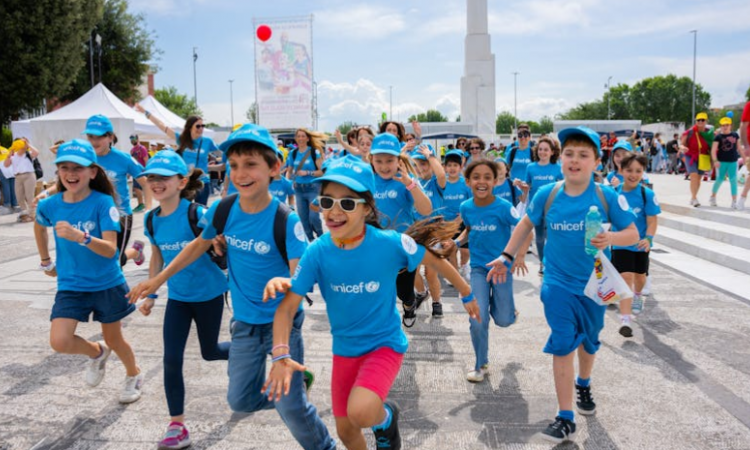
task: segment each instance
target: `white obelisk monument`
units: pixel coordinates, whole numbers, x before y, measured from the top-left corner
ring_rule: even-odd
[[[491,43],[488,31],[488,14],[487,0],[467,0],[467,34],[465,40],[465,52],[464,75],[461,80],[461,122],[473,124],[475,133],[481,136],[494,135],[496,115],[495,110],[495,57],[491,50]]]

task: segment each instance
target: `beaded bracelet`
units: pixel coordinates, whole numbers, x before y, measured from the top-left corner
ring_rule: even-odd
[[[287,353],[276,357],[273,357],[271,361],[273,363],[280,361],[284,359],[291,359],[291,355]]]
[[[461,297],[461,299],[462,303],[466,304],[474,300],[474,295],[472,291],[470,294],[464,297]]]
[[[278,344],[272,348],[272,352],[276,351],[276,350],[281,348],[285,348],[288,350],[290,349],[289,345],[283,344]]]

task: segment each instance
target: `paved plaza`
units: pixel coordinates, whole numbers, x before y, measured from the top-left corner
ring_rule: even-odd
[[[746,300],[720,292],[658,264],[652,264],[653,292],[635,328],[635,337],[627,340],[618,335],[616,310],[608,311],[592,387],[598,407],[595,417],[576,416],[580,431],[576,443],[555,447],[561,449],[750,449],[750,305]],[[126,337],[130,340],[146,378],[142,400],[126,407],[117,403],[117,394],[125,374],[122,364],[113,356],[103,383],[93,390],[84,385],[85,357],[57,355],[48,346],[49,314],[57,283],[37,270],[38,260],[30,224],[15,224],[9,215],[0,217],[0,337],[0,450],[115,449],[152,449],[164,432],[168,418],[162,379],[162,335],[163,301],[149,318],[136,312],[124,321]],[[411,345],[391,395],[402,407],[401,426],[405,449],[553,449],[536,435],[557,413],[550,357],[541,351],[548,333],[540,301],[536,259],[529,256],[531,274],[515,281],[516,305],[521,314],[518,324],[506,329],[490,328],[490,377],[481,384],[469,384],[464,377],[474,364],[467,317],[453,289],[445,288],[445,318],[432,320],[423,305],[416,326],[407,332]],[[225,400],[227,384],[226,362],[203,362],[194,331],[186,353],[186,414],[195,449],[293,449],[298,447],[274,410],[245,415],[232,413]],[[316,293],[314,306],[308,309],[303,331],[306,347],[306,364],[317,374],[311,397],[332,434],[336,432],[330,406],[331,338],[323,302]],[[126,276],[131,286],[146,277],[147,267],[130,264],[126,268]],[[100,339],[98,324],[81,325],[78,333],[89,339]],[[136,215],[135,237],[143,238],[142,215]],[[221,337],[228,339],[228,311]]]

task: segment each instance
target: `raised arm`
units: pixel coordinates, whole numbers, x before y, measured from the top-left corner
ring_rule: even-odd
[[[154,125],[166,134],[172,139],[176,140],[176,133],[172,129],[168,127],[160,120],[148,111],[143,108],[140,104],[136,103],[134,107],[137,111],[145,114],[146,118],[150,120]]]

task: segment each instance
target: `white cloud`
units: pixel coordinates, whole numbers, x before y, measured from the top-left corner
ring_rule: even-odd
[[[360,4],[328,10],[319,11],[315,13],[316,33],[348,40],[377,40],[401,31],[406,28],[406,19],[403,13],[397,10],[383,7],[378,5]]]

